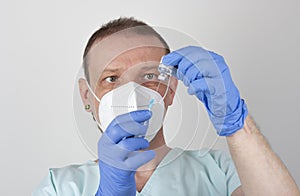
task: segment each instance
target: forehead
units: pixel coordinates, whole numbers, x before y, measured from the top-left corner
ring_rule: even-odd
[[[126,69],[133,66],[148,64],[151,64],[159,62],[161,58],[165,53],[165,49],[161,48],[147,46],[143,46],[143,47],[133,49],[126,51],[112,59],[104,68],[105,69],[110,68]]]
[[[113,35],[106,38],[98,41],[95,43],[87,56],[87,62],[89,66],[90,80],[97,80],[103,71],[105,69],[110,68],[127,69],[132,66],[144,63],[159,62],[161,57],[166,53],[166,49],[159,39],[153,36],[147,36],[132,34],[125,35]]]

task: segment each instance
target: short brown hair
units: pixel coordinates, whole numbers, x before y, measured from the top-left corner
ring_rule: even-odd
[[[159,33],[158,33],[151,27],[144,22],[137,20],[132,17],[126,18],[128,17],[121,17],[121,18],[113,20],[103,25],[95,32],[92,35],[89,39],[85,48],[83,56],[83,65],[85,76],[89,83],[89,79],[88,64],[86,59],[87,55],[91,49],[96,40],[102,39],[113,34],[126,29],[132,28],[132,33],[135,33],[139,35],[153,36],[158,38],[162,43],[166,50],[166,54],[170,52],[169,46]],[[134,27],[143,27],[141,28],[133,28]]]

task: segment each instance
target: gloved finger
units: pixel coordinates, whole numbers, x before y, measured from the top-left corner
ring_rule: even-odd
[[[181,75],[181,79],[179,80],[182,80],[184,84],[184,85],[188,87],[190,83],[190,79],[185,75],[179,73],[181,72],[177,71],[177,75],[181,74],[179,75]]]
[[[109,139],[103,140],[99,140],[98,145],[98,158],[102,161],[109,165],[120,169],[129,170],[132,168],[138,168],[135,166],[139,166],[147,162],[153,158],[154,158],[153,152],[143,151],[139,151],[141,146],[142,147],[147,147],[147,140],[146,142],[139,140],[134,141],[134,142],[133,146],[129,143],[132,142],[131,138],[124,139],[124,141],[125,141],[129,139],[128,143],[121,141],[121,145],[109,142]],[[135,138],[138,139],[144,139],[142,138]],[[137,157],[136,159],[131,157]]]
[[[170,53],[164,56],[163,56],[162,60],[162,64],[169,66],[177,66],[179,64],[183,57],[180,53],[178,53],[175,51],[174,51]]]
[[[130,152],[117,146],[117,144],[110,139],[107,135],[105,131],[98,142],[98,156],[99,160],[103,160],[104,161],[108,164],[112,164],[111,165],[116,162],[123,160],[126,155]]]
[[[188,81],[185,77],[185,70],[186,70],[191,66],[193,66],[193,64],[189,62],[185,63],[181,63],[181,62],[184,58],[185,57],[175,52],[174,52],[162,57],[170,60],[164,62],[168,62],[170,63],[164,65],[171,66],[176,66],[177,70],[175,77],[179,80],[183,81],[186,86]],[[163,59],[162,64],[164,61]],[[180,66],[180,67],[178,66],[179,64]]]
[[[183,83],[187,86],[189,86],[190,83],[195,80],[204,77],[215,77],[216,73],[215,75],[211,70],[212,70],[212,66],[216,66],[214,65],[207,65],[209,64],[208,60],[201,60],[200,58],[197,62],[193,62],[196,64],[193,64],[189,61],[186,59],[182,59],[178,66],[177,74],[177,78],[183,81]]]
[[[165,56],[164,57],[162,63],[164,63],[164,59],[170,59],[168,62],[167,60],[165,61],[170,63],[169,64],[164,64],[170,66],[177,66],[177,73],[176,77],[180,80],[184,81],[185,80],[183,76],[185,75],[187,70],[194,66],[194,63],[188,59],[187,60],[187,56],[185,56],[176,51],[174,52],[169,54]]]
[[[187,70],[185,77],[187,78],[189,83],[191,83],[196,80],[202,79],[203,78],[206,82],[208,87],[215,85],[216,81],[222,78],[221,73],[218,71],[211,71],[213,69],[209,68],[208,68],[205,70],[200,70],[199,66],[201,69],[205,66],[209,67],[208,63],[205,61],[202,62],[198,62],[202,64],[201,66],[196,65]],[[215,65],[210,65],[213,66]],[[208,69],[212,69],[210,70]]]
[[[186,75],[187,71],[193,67],[195,65],[183,57],[183,59],[179,62],[177,70],[177,78],[185,82],[188,81],[190,81],[186,79],[187,76]],[[181,73],[181,75],[185,76],[180,78],[178,74],[178,73]]]
[[[113,143],[117,143],[122,139],[125,137],[129,137],[135,135],[140,135],[145,133],[146,127],[144,124],[144,122],[150,119],[152,115],[152,112],[148,110],[137,110],[139,111],[135,111],[117,116],[114,120],[110,123],[105,132],[108,136],[113,142]]]
[[[131,153],[131,155],[127,157],[127,158],[124,162],[125,165],[132,170],[134,170],[134,171],[138,168],[151,160],[155,157],[155,152],[152,150],[146,150],[148,151],[143,151]]]
[[[203,78],[197,79],[191,83],[188,90],[189,94],[193,95],[194,94],[198,94],[199,92],[203,92],[208,95],[224,95],[228,89],[226,89],[226,87],[224,79],[222,77],[210,78],[205,77]]]
[[[194,66],[192,67],[188,70],[187,70],[186,74],[186,78],[187,78],[189,83],[190,83],[198,79],[199,79],[203,78],[202,74],[199,69],[198,67]]]
[[[219,72],[223,73],[224,71],[228,69],[228,67],[226,63],[224,58],[221,56],[211,51],[208,51],[209,54],[217,66],[218,66]]]
[[[119,143],[123,138],[141,135],[145,135],[146,131],[147,131],[148,125],[147,125],[133,121],[126,121],[128,122],[124,122],[117,124],[109,125],[105,132],[105,133],[110,139],[113,143]]]
[[[198,57],[200,58],[192,64],[194,65],[190,68],[190,69],[185,71],[185,72],[187,76],[188,72],[191,68],[196,68],[198,72],[198,76],[196,77],[206,77],[211,78],[221,76],[223,70],[220,70],[219,66],[217,63],[209,53],[207,53],[205,58]],[[185,63],[184,60],[180,63]]]
[[[144,122],[150,119],[152,115],[152,112],[149,110],[136,110],[138,111],[134,111],[117,116],[110,124],[109,126],[113,126],[117,124],[125,122],[129,122],[134,121],[140,123]]]
[[[188,88],[188,93],[191,95],[195,95],[196,93],[196,95],[200,93],[205,93],[203,94],[209,93],[210,89],[208,87],[206,80],[209,80],[206,78],[201,78],[199,79],[198,79],[192,82],[191,83]]]
[[[200,70],[200,69],[187,59],[186,58],[182,56],[182,58],[179,62],[177,68],[176,76],[178,80],[184,81],[183,82],[187,87],[190,83],[190,82],[194,80],[194,78],[190,78],[190,75],[186,74],[189,72],[192,70],[193,70],[194,74],[199,76],[199,78],[202,74]]]
[[[146,139],[139,137],[141,138],[127,138],[123,140],[120,141],[117,145],[121,148],[131,151],[136,151],[144,149],[149,147],[149,143]]]
[[[184,79],[184,74],[177,70],[175,77],[179,80],[183,81],[184,80],[183,77]]]
[[[200,47],[190,46],[175,51],[163,57],[162,64],[174,66],[176,65],[178,66],[178,70],[185,75],[187,71],[192,67],[190,66],[194,66],[198,67],[199,71],[203,77],[215,77],[222,74],[221,73],[225,70],[229,68],[228,67],[223,57],[213,52],[209,51],[206,50]],[[178,77],[178,79],[183,79],[179,77]]]
[[[172,52],[164,56],[162,60],[162,63],[166,65],[174,66],[178,65],[183,57],[185,57],[189,62],[194,63],[204,54],[208,52],[204,49],[200,47],[194,46],[187,46],[189,47],[185,47]]]
[[[187,87],[189,84],[189,79],[179,70],[177,70],[176,73],[175,77],[179,80],[183,81],[183,82]]]
[[[145,135],[148,128],[148,123],[144,122],[146,123],[140,123],[133,121],[129,122],[126,122],[118,124],[118,126],[123,130],[121,131],[126,132],[130,135],[128,136],[136,136]]]

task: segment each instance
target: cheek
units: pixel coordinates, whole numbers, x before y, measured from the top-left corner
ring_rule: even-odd
[[[94,105],[96,114],[98,115],[99,104],[100,104],[95,98],[94,101]]]
[[[164,104],[166,110],[172,103],[173,98],[172,91],[171,89],[166,87],[164,84],[163,86],[161,86],[158,90],[159,94],[163,97],[165,96],[164,100]]]
[[[166,96],[164,100],[165,104],[165,106],[166,108],[171,105],[172,105],[174,96],[173,92],[174,93],[170,88],[169,88]]]
[[[165,96],[167,88],[165,85],[161,85],[158,90],[156,89],[154,90],[157,90],[159,94],[163,97]],[[168,92],[167,91],[167,93],[168,93]]]
[[[91,112],[95,119],[98,120],[99,119],[98,116],[98,112],[99,102],[94,98],[93,97],[90,101],[91,105]]]

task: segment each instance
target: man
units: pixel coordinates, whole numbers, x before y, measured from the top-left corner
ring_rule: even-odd
[[[109,22],[94,33],[88,42],[84,54],[84,66],[86,78],[79,81],[81,96],[87,112],[91,112],[100,129],[104,131],[98,143],[98,161],[81,165],[51,170],[50,175],[34,194],[63,195],[229,195],[235,196],[250,195],[300,195],[298,188],[284,165],[271,149],[251,118],[248,114],[248,110],[231,78],[228,67],[222,57],[214,53],[199,47],[192,46],[183,48],[170,53],[168,45],[158,33],[144,23],[131,18],[122,18]],[[161,119],[168,107],[172,104],[177,84],[177,79],[182,80],[187,87],[189,94],[194,95],[204,104],[211,120],[218,134],[226,137],[233,162],[222,152],[211,150],[204,156],[199,156],[199,152],[171,149],[165,144]],[[159,80],[157,68],[161,58],[163,64],[176,69],[176,73],[165,82]],[[125,105],[130,99],[134,99],[131,104],[138,106],[129,112],[124,112],[124,106],[126,110],[132,106]],[[157,132],[151,133],[153,137],[147,138],[147,131],[157,125],[158,129],[154,128]]]

